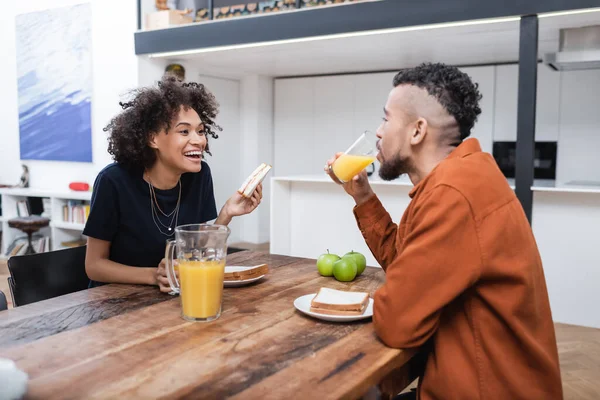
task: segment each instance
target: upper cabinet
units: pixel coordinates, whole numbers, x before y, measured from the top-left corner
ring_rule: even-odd
[[[560,183],[590,181],[596,184],[600,184],[600,158],[597,153],[600,147],[600,102],[598,94],[600,90],[600,69],[571,71],[562,71],[560,109],[560,140],[557,157],[557,179]]]
[[[493,141],[516,141],[517,131],[518,81],[518,65],[500,65],[496,67],[495,98],[493,130]],[[553,71],[545,65],[539,63],[538,68],[537,97],[536,120],[536,141],[558,141],[560,97],[560,72]]]
[[[470,76],[472,81],[479,85],[479,90],[482,96],[480,103],[481,112],[471,133],[471,137],[477,138],[483,151],[491,153],[493,141],[494,103],[495,66],[484,66],[482,67],[471,67],[461,68],[461,70]]]
[[[314,100],[315,94],[315,78],[297,78],[293,79],[281,79],[275,80],[274,112],[274,146],[273,150],[276,175],[282,176],[300,174],[315,173],[314,166],[312,166],[313,148],[316,143],[315,138],[314,120],[315,114]],[[319,165],[324,165],[324,159]]]

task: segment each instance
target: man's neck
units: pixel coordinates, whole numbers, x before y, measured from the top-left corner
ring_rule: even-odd
[[[438,164],[448,157],[449,154],[457,148],[454,146],[446,146],[438,148],[436,151],[430,152],[422,152],[424,153],[420,159],[416,162],[412,171],[408,172],[408,175],[413,185],[416,185],[428,176]]]
[[[178,183],[182,174],[166,166],[161,162],[158,159],[151,168],[146,169],[145,174],[145,180],[149,181],[155,189],[166,190],[171,189],[175,187]]]

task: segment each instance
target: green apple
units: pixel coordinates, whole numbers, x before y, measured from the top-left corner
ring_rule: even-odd
[[[355,261],[357,268],[357,276],[361,275],[364,271],[366,267],[366,259],[364,255],[358,252],[351,251],[351,252],[346,253],[342,258],[350,257],[351,258]]]
[[[346,257],[347,258],[342,257],[342,258],[334,263],[333,268],[333,275],[338,281],[347,282],[354,280],[357,275],[357,267],[355,262],[352,258]]]
[[[320,255],[317,261],[316,265],[319,272],[322,276],[328,277],[333,276],[333,267],[334,263],[341,259],[338,255],[334,254],[330,254],[328,249],[328,253]]]

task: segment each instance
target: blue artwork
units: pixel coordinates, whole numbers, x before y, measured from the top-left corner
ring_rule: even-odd
[[[16,18],[16,35],[20,144],[21,160],[46,160],[88,162],[92,161],[91,107],[92,87],[91,36],[91,7],[89,3],[19,15]]]

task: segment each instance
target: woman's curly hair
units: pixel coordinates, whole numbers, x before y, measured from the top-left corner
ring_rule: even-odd
[[[118,163],[131,167],[142,167],[147,168],[153,165],[156,160],[155,152],[149,145],[150,138],[163,130],[169,130],[172,122],[182,107],[186,110],[190,108],[197,112],[202,121],[207,139],[209,135],[214,139],[218,138],[216,131],[222,130],[214,121],[218,112],[218,104],[213,94],[208,91],[202,84],[192,82],[184,83],[172,76],[166,76],[159,82],[157,87],[147,87],[134,90],[130,93],[134,98],[128,102],[120,102],[123,111],[115,117],[111,121],[103,130],[109,133],[108,143],[108,151]],[[205,151],[211,155],[207,142]]]
[[[424,63],[416,67],[400,71],[394,78],[394,87],[403,84],[413,85],[426,90],[431,96],[435,97],[438,101],[457,122],[460,130],[461,141],[469,136],[480,112],[479,102],[482,97],[478,89],[478,84],[472,82],[469,76],[456,67],[438,63]]]

